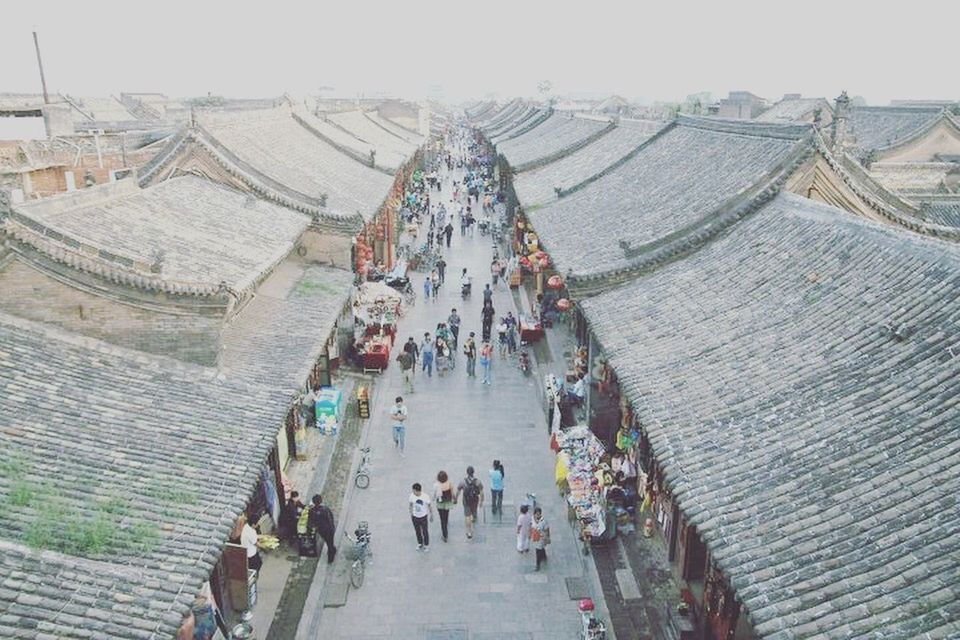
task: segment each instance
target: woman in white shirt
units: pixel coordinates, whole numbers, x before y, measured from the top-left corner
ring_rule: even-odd
[[[246,515],[241,515],[240,519],[242,523],[242,527],[240,535],[240,545],[244,547],[247,555],[248,567],[258,572],[262,566],[262,559],[259,553],[259,548],[257,545],[258,539],[258,535],[256,531],[247,521]]]

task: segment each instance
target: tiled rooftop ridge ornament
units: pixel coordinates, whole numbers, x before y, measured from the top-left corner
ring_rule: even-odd
[[[326,207],[326,206],[328,195],[327,193],[321,193],[318,197],[320,207]]]
[[[833,135],[832,144],[834,153],[842,152],[846,146],[850,143],[848,129],[848,120],[850,104],[850,98],[845,90],[835,99],[835,104],[833,122]]]
[[[165,257],[165,253],[162,249],[154,252],[153,256],[153,260],[150,267],[150,272],[154,274],[161,274],[163,270],[163,265]]]

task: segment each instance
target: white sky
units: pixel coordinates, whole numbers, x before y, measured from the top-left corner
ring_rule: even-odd
[[[585,2],[526,0],[377,0],[225,2],[219,0],[91,1],[4,2],[0,7],[0,92],[40,92],[31,31],[38,29],[49,89],[83,96],[142,91],[162,92],[175,97],[211,93],[237,97],[271,97],[286,91],[299,96],[326,84],[344,97],[381,92],[418,99],[438,85],[449,100],[535,94],[538,81],[551,80],[555,93],[619,94],[648,101],[678,99],[701,90],[723,97],[730,90],[745,89],[772,100],[788,92],[833,98],[843,89],[879,105],[897,98],[960,99],[960,78],[954,64],[960,32],[960,0],[924,0],[890,3],[873,0],[765,0],[689,1],[592,0]]]

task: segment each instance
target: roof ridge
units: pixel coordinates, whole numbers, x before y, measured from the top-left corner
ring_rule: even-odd
[[[362,115],[368,120],[376,126],[387,133],[401,141],[418,146],[417,144],[401,136],[397,133],[389,129],[372,117],[368,112],[361,110]]]
[[[960,241],[960,229],[929,223],[918,218],[909,219],[888,203],[884,202],[861,185],[865,184],[879,192],[882,196],[902,205],[904,209],[911,210],[911,205],[895,194],[887,190],[866,171],[848,154],[844,154],[845,163],[831,153],[821,136],[818,132],[813,138],[817,150],[831,169],[853,193],[872,209],[892,222],[915,232]],[[850,173],[857,172],[856,180]]]
[[[677,126],[676,120],[668,123],[652,135],[644,140],[622,157],[599,172],[586,178],[580,182],[567,189],[561,189],[559,196],[564,197],[572,194],[588,186],[597,180],[614,171],[628,162],[648,146],[652,144]]]
[[[608,121],[604,127],[579,140],[577,140],[553,153],[538,159],[514,167],[514,172],[519,173],[530,170],[533,170],[559,160],[570,155],[575,152],[592,144],[618,128],[617,122],[612,121]]]
[[[65,265],[73,269],[137,289],[181,295],[202,296],[224,295],[236,291],[224,282],[218,283],[191,282],[169,278],[151,270],[151,265],[67,236],[14,211],[3,223],[2,228],[4,233],[19,243],[26,245],[45,257]]]
[[[311,133],[334,148],[364,165],[377,170],[387,175],[393,176],[394,173],[381,166],[377,166],[374,160],[370,157],[364,158],[362,154],[350,148],[335,141],[324,134],[299,114],[293,111],[292,115],[293,119]],[[357,137],[351,133],[351,137],[364,144],[369,144]],[[331,121],[323,121],[335,126]]]
[[[607,290],[612,286],[618,286],[639,275],[689,255],[706,245],[736,223],[757,211],[776,197],[789,177],[814,151],[810,136],[797,141],[790,153],[759,180],[742,192],[732,196],[715,208],[694,221],[664,237],[637,247],[623,246],[624,257],[636,261],[624,267],[586,275],[567,274],[567,282],[572,291],[582,297],[588,297]]]
[[[704,116],[696,116],[685,114],[678,114],[676,120],[679,125],[725,133],[758,137],[786,139],[800,139],[809,134],[813,127],[810,123],[785,123],[750,120],[738,120]]]
[[[960,132],[960,123],[956,122],[946,110],[941,110],[939,115],[923,122],[914,129],[906,133],[900,137],[880,146],[875,147],[870,151],[879,152],[888,151],[907,144],[914,141],[927,133],[942,122],[946,122]]]

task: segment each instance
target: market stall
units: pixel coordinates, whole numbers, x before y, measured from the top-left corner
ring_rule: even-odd
[[[606,535],[608,527],[607,506],[605,496],[607,484],[605,477],[609,472],[604,469],[601,460],[605,452],[603,445],[590,431],[588,427],[582,425],[565,430],[560,430],[554,434],[557,448],[556,473],[557,484],[565,494],[571,517],[580,539],[586,543]]]
[[[353,305],[354,323],[354,337],[357,353],[361,360],[364,371],[383,371],[389,364],[391,351],[396,330],[396,322],[402,311],[402,294],[381,282],[365,282],[358,287],[355,293]]]

